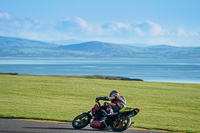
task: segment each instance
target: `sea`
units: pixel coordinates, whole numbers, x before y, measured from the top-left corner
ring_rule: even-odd
[[[0,58],[0,72],[9,73],[27,74],[38,75],[101,75],[114,76],[118,76],[136,79],[141,79],[145,81],[154,82],[162,82],[185,83],[195,83],[200,84],[200,60],[196,59],[52,59],[30,58]]]

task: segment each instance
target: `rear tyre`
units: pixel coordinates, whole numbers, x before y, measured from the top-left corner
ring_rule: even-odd
[[[76,116],[72,122],[72,126],[76,129],[80,129],[83,128],[89,124],[91,119],[91,115],[87,113],[83,113],[85,114],[78,115],[77,118]]]
[[[131,122],[131,120],[129,116],[121,116],[121,117],[116,119],[111,125],[111,129],[114,131],[119,132],[121,132],[125,130],[130,126]]]

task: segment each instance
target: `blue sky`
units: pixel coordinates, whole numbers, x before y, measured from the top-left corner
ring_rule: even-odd
[[[99,41],[123,44],[141,43],[151,45],[165,44],[177,46],[200,46],[200,0],[99,0],[33,0],[0,0],[0,36],[18,37],[36,40],[47,41],[68,40],[91,41]]]

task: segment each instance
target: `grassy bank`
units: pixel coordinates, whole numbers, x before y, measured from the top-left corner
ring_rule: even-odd
[[[131,107],[138,107],[141,111],[138,115],[132,119],[135,123],[133,126],[154,129],[161,129],[173,131],[200,132],[200,84],[192,84],[170,83],[127,81],[113,80],[91,79],[68,77],[58,77],[18,75],[0,75],[0,117],[26,118],[45,119],[65,121],[72,121],[75,116],[83,112],[87,111],[93,107],[95,97],[100,96],[105,96],[109,94],[109,92],[115,89],[119,91],[121,95],[125,96],[127,100],[127,105]]]

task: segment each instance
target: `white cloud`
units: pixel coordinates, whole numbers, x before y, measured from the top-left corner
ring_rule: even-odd
[[[72,25],[76,26],[80,26],[82,28],[86,28],[87,26],[87,22],[82,19],[83,18],[77,17],[68,17],[64,19],[63,22],[64,23],[69,24],[65,26],[72,26]]]
[[[149,28],[150,35],[155,36],[159,35],[163,35],[164,34],[164,30],[161,28],[160,24],[155,23],[151,21],[146,22],[150,25],[150,30]]]
[[[130,24],[127,24],[119,22],[114,22],[110,23],[104,24],[100,27],[102,27],[102,29],[106,30],[110,30],[112,32],[123,30],[130,30],[131,28]]]
[[[199,33],[197,32],[190,32],[189,35],[192,36],[199,36]]]
[[[181,27],[174,29],[169,29],[167,30],[158,23],[151,21],[146,21],[134,24],[135,23],[130,23],[116,22],[118,21],[107,23],[92,23],[87,21],[82,18],[78,17],[67,17],[61,20],[54,23],[47,23],[45,24],[39,20],[35,19],[27,18],[22,18],[14,17],[6,13],[0,13],[0,35],[5,36],[10,36],[21,37],[25,38],[45,41],[64,40],[68,40],[73,39],[85,41],[94,40],[106,41],[116,43],[134,43],[157,44],[161,44],[182,45],[200,45],[199,39],[200,33],[199,31],[186,31]]]
[[[127,24],[119,22],[115,22],[103,24],[100,24],[90,23],[79,17],[68,17],[64,19],[58,22],[57,22],[56,26],[57,30],[68,32],[72,32],[72,33],[80,35],[81,34],[87,34],[92,35],[90,34],[97,35],[113,35],[117,33],[122,33],[130,30],[131,28],[130,24]]]
[[[143,31],[141,31],[143,30],[137,27],[135,27],[134,30],[135,31],[137,35],[141,36],[145,36],[147,34]]]
[[[35,20],[28,18],[22,18],[12,17],[7,13],[0,13],[0,30],[2,30],[4,32],[9,31],[11,32],[22,31],[22,32],[26,30],[30,31],[31,30],[37,30],[42,28],[42,22],[38,21],[40,20]]]
[[[177,35],[180,37],[199,37],[199,33],[197,32],[191,32],[193,31],[189,32],[185,31],[182,27],[179,27],[177,30]]]
[[[68,17],[64,19],[63,20],[58,22],[56,28],[59,30],[68,32],[72,32],[80,34],[82,33],[86,34],[103,35],[111,35],[117,33],[126,31],[130,30],[131,27],[130,24],[127,24],[119,22],[115,22],[103,24],[100,24],[90,23],[79,17]]]
[[[0,13],[0,34],[1,36],[5,36],[20,37],[30,39],[34,39],[41,40],[41,36],[40,35],[45,29],[45,28],[42,22],[36,19],[36,20],[28,18],[22,18],[14,17],[10,15],[7,13]]]
[[[0,19],[10,19],[11,18],[9,14],[7,13],[0,13]]]
[[[179,27],[177,31],[178,35],[178,36],[183,37],[187,37],[188,36],[186,32],[185,32],[183,28],[180,27],[180,29]]]
[[[98,32],[99,27],[94,25],[95,24],[90,24],[83,19],[79,17],[68,17],[58,22],[57,23],[55,28],[58,30],[62,31],[63,32],[70,32],[76,34],[87,33],[91,33]],[[95,28],[96,27],[98,28]]]
[[[147,22],[141,22],[135,25],[137,26],[134,27],[134,31],[139,35],[145,36],[143,35],[152,36],[157,36],[164,35],[165,32],[160,25],[160,24],[150,21],[145,21]]]

